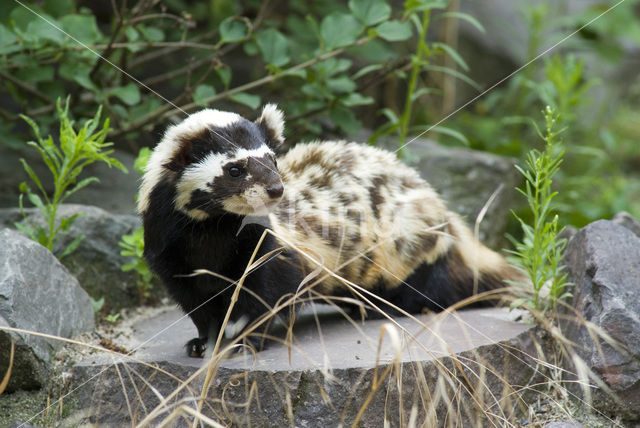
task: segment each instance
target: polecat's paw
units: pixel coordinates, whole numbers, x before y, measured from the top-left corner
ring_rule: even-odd
[[[187,342],[185,346],[187,349],[187,354],[189,357],[200,358],[204,357],[207,345],[207,338],[194,338]]]

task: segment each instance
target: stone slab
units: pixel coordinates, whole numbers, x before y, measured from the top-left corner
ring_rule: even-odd
[[[404,418],[408,416],[421,388],[435,386],[442,370],[453,374],[453,379],[467,378],[472,382],[481,382],[493,404],[514,394],[503,382],[524,385],[533,380],[535,363],[529,358],[536,329],[533,325],[512,321],[516,315],[503,308],[480,309],[435,316],[417,316],[421,323],[405,317],[395,321],[406,330],[398,335],[404,345],[399,365],[392,362],[395,353],[387,335],[378,353],[381,328],[388,320],[349,321],[330,307],[317,306],[315,316],[309,308],[297,318],[290,359],[288,348],[278,343],[257,354],[255,361],[249,354],[236,354],[220,363],[206,406],[209,416],[224,423],[257,426],[301,426],[338,425],[342,420],[353,421],[379,371],[391,366],[402,367],[400,375],[402,390],[398,391],[393,382],[385,382],[375,394],[362,417],[365,426],[381,426],[384,419],[389,418],[392,426],[399,422],[398,409],[388,408],[394,400],[404,407]],[[142,419],[158,404],[158,394],[166,396],[208,361],[187,357],[182,345],[197,333],[191,321],[173,308],[134,325],[129,346],[140,346],[133,356],[173,374],[169,376],[139,363],[117,361],[111,356],[95,355],[75,366],[73,383],[80,406],[91,414],[91,423],[119,424]],[[203,384],[201,375],[177,397],[183,403],[193,402]],[[456,416],[462,425],[470,420],[472,411],[465,410]],[[229,403],[250,402],[248,406],[227,405],[224,411],[220,409],[221,395]],[[425,413],[426,405],[422,402],[418,418],[429,418]],[[424,373],[424,383],[416,380],[416,369]],[[444,401],[436,404],[445,415]],[[457,409],[466,408],[467,403],[453,406]],[[461,397],[460,392],[452,391],[452,396]],[[152,423],[160,423],[166,413]]]
[[[340,313],[327,306],[317,305],[315,310],[320,324],[315,322],[312,309],[308,308],[301,314],[295,325],[291,359],[289,363],[289,350],[285,345],[273,344],[259,353],[256,362],[248,355],[237,354],[222,363],[222,367],[244,370],[248,369],[277,371],[322,369],[327,366],[333,368],[373,368],[376,364],[376,354],[382,326],[391,322],[385,319],[349,322]],[[416,317],[424,326],[409,318],[397,318],[396,322],[406,331],[402,333],[404,347],[401,361],[431,360],[454,353],[461,353],[475,348],[508,340],[530,329],[531,325],[511,321],[516,314],[507,312],[505,308],[462,310],[456,313],[442,316],[417,315]],[[198,334],[189,317],[184,316],[177,308],[134,325],[133,343],[142,344],[134,356],[145,361],[166,361],[199,368],[203,364],[203,360],[187,357],[182,344]],[[382,344],[379,363],[387,363],[393,359],[394,351],[390,341],[386,338]]]

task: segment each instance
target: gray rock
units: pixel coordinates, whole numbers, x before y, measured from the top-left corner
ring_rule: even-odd
[[[9,327],[67,338],[92,329],[94,325],[94,315],[88,295],[79,285],[77,281],[68,271],[47,249],[16,232],[9,229],[2,229],[0,233],[0,301],[0,326]],[[12,375],[9,382],[8,391],[39,388],[45,382],[50,360],[50,353],[59,348],[62,343],[58,340],[43,338],[23,332],[0,331],[0,373],[5,373],[8,367],[10,344],[12,339],[16,346]]]
[[[546,423],[543,428],[584,428],[583,424],[577,421],[569,419],[558,419],[560,420],[556,420]]]
[[[499,250],[506,245],[505,234],[510,213],[517,193],[515,189],[520,183],[521,177],[514,166],[518,162],[514,159],[467,149],[444,147],[428,140],[418,139],[410,144],[411,153],[420,160],[416,166],[421,174],[443,197],[448,203],[449,208],[465,217],[470,227],[474,227],[476,220],[494,192],[498,192],[493,202],[489,205],[479,227],[479,238],[488,246]]]
[[[630,230],[637,236],[640,238],[640,222],[628,213],[623,211],[615,215],[611,220],[611,221],[624,227]]]
[[[35,428],[35,426],[29,423],[20,421],[16,421],[12,423],[6,428]]]
[[[71,196],[67,202],[70,203],[97,206],[114,213],[123,214],[136,214],[135,200],[138,184],[138,174],[133,170],[134,156],[124,151],[116,150],[113,156],[126,166],[130,174],[124,173],[118,169],[109,167],[102,163],[96,163],[86,166],[79,179],[91,176],[99,177],[100,182],[91,184],[86,188]],[[24,157],[41,179],[46,190],[52,193],[53,189],[50,171],[46,167],[37,151],[33,148],[26,146],[20,149],[16,149],[0,143],[0,156],[2,168],[0,168],[0,207],[14,207],[18,205],[19,185],[23,181],[35,188],[19,160]]]
[[[535,355],[534,342],[546,348],[533,325],[511,321],[513,314],[504,309],[493,308],[458,312],[441,317],[417,315],[427,328],[408,318],[396,318],[397,323],[407,332],[399,332],[405,346],[394,370],[372,396],[359,426],[381,427],[386,418],[392,427],[406,424],[413,406],[417,406],[418,426],[443,426],[450,422],[454,425],[465,426],[476,417],[486,418],[474,405],[465,391],[476,389],[475,398],[483,402],[483,411],[500,413],[500,421],[515,420],[520,404],[522,386],[537,382],[535,363],[528,355]],[[286,346],[275,344],[255,356],[236,354],[223,361],[217,369],[203,412],[216,421],[235,426],[292,426],[303,427],[351,425],[369,397],[372,386],[385,370],[391,368],[394,351],[387,335],[378,351],[378,343],[385,320],[350,323],[334,310],[319,310],[320,329],[310,312],[300,314],[296,322],[291,354]],[[134,360],[122,358],[115,366],[111,357],[97,355],[78,364],[73,369],[72,388],[79,387],[76,393],[80,408],[89,409],[93,423],[119,425],[143,420],[159,402],[158,396],[167,397],[181,382],[194,374],[206,361],[185,357],[182,344],[196,333],[192,323],[175,309],[134,325]],[[203,375],[199,375],[169,403],[180,400],[191,408],[202,387]],[[157,424],[168,415],[164,412],[150,423]],[[424,412],[433,407],[435,412],[429,415]],[[400,396],[403,404],[400,414]]]
[[[562,329],[567,338],[577,344],[574,350],[577,355],[583,359],[589,369],[603,380],[613,394],[609,394],[604,389],[593,387],[593,406],[606,414],[618,415],[626,419],[640,420],[640,239],[628,229],[610,221],[601,220],[590,224],[579,231],[568,244],[564,256],[563,263],[566,267],[569,281],[574,284],[571,305],[584,320],[580,320],[571,313],[562,323]],[[615,340],[618,344],[611,344],[595,331],[596,344],[583,321],[589,322]],[[575,367],[568,368],[575,373]]]
[[[63,204],[59,210],[60,216],[70,216],[78,213],[85,214],[77,218],[67,234],[63,236],[54,250],[57,254],[78,236],[85,235],[83,241],[74,252],[63,258],[62,262],[78,280],[83,288],[96,300],[104,296],[108,310],[117,310],[126,307],[139,306],[140,298],[136,284],[136,275],[135,271],[123,272],[121,268],[130,259],[120,255],[121,248],[118,243],[123,235],[130,233],[142,224],[137,216],[112,214],[98,207],[83,205]],[[0,224],[12,228],[14,223],[23,219],[18,209],[0,209]],[[28,217],[34,222],[44,222],[38,209],[27,209]],[[152,291],[156,299],[165,294],[162,285],[155,284]]]

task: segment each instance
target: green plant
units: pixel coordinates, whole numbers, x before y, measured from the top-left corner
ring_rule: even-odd
[[[403,105],[398,114],[390,108],[381,109],[387,121],[377,129],[369,139],[370,143],[374,142],[381,136],[396,132],[398,136],[398,144],[397,155],[402,157],[409,133],[431,130],[448,135],[468,145],[467,139],[459,132],[443,126],[414,125],[413,112],[416,104],[421,97],[438,91],[435,89],[420,85],[420,77],[426,71],[448,74],[467,83],[479,90],[476,83],[465,75],[450,67],[442,66],[431,63],[430,59],[439,55],[447,55],[466,72],[470,69],[460,55],[453,47],[439,41],[427,42],[427,35],[433,10],[448,8],[448,1],[427,1],[413,0],[405,2],[404,16],[407,21],[412,23],[418,33],[414,52],[410,57],[408,79],[404,70],[400,70],[396,73],[401,79],[407,79]],[[484,31],[482,25],[470,15],[458,12],[443,12],[436,16],[440,19],[446,18],[466,20],[478,29]]]
[[[136,271],[136,284],[139,295],[141,301],[149,297],[149,293],[153,286],[153,280],[154,276],[145,260],[143,256],[144,252],[144,232],[141,226],[132,233],[123,235],[119,244],[122,249],[120,253],[122,256],[131,257],[130,262],[123,264],[121,269],[126,272],[129,271]]]
[[[53,252],[58,238],[68,230],[80,214],[75,214],[69,217],[58,217],[59,206],[70,196],[93,182],[100,181],[95,177],[88,177],[77,181],[84,167],[95,162],[103,162],[110,166],[114,166],[126,172],[126,168],[118,161],[110,156],[113,150],[104,150],[113,144],[105,141],[109,128],[109,118],[105,119],[102,128],[96,132],[100,120],[101,108],[99,108],[94,117],[86,122],[77,133],[74,129],[74,123],[69,118],[69,98],[62,110],[60,98],[56,104],[60,125],[59,144],[55,143],[51,134],[46,139],[41,136],[39,128],[33,120],[26,116],[20,115],[31,127],[37,140],[26,143],[37,149],[52,175],[54,194],[50,195],[45,189],[42,181],[23,158],[21,162],[25,170],[38,189],[39,196],[24,181],[20,186],[19,206],[24,218],[24,223],[19,223],[15,226]],[[44,217],[46,226],[44,227],[31,221],[24,210],[22,198],[26,195],[31,203],[37,207]],[[82,234],[60,251],[60,259],[75,250],[83,238]]]
[[[104,306],[105,301],[104,297],[99,298],[101,299],[96,300],[90,296],[89,296],[93,311],[95,315],[96,315],[101,311]]]
[[[513,307],[525,304],[542,311],[555,310],[557,302],[571,295],[566,289],[568,285],[566,276],[560,263],[566,240],[558,238],[558,215],[552,215],[554,209],[553,200],[557,194],[551,189],[553,178],[559,170],[564,152],[558,138],[563,129],[557,130],[558,115],[548,105],[544,112],[546,127],[544,134],[538,130],[539,134],[547,144],[544,151],[533,150],[529,152],[526,162],[526,168],[516,166],[525,179],[525,188],[518,191],[526,198],[533,220],[531,225],[514,213],[521,226],[523,234],[522,242],[513,240],[515,250],[511,252],[517,257],[518,261],[531,280],[534,298],[524,297],[515,301]]]
[[[109,314],[104,317],[105,321],[109,322],[110,323],[116,323],[120,317],[122,315],[119,313],[111,313],[113,314]]]
[[[149,297],[150,290],[153,288],[153,283],[154,275],[151,271],[144,257],[144,231],[142,226],[135,230],[130,234],[126,234],[122,236],[119,245],[122,249],[120,253],[123,256],[130,257],[130,262],[122,265],[121,269],[126,272],[131,271],[136,271],[136,284],[139,295],[141,301]],[[139,153],[134,163],[134,170],[140,174],[143,174],[146,165],[151,154],[151,150],[147,148],[142,148]]]

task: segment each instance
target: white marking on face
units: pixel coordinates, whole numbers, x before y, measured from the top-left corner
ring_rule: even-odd
[[[263,216],[269,214],[277,204],[279,199],[270,198],[263,185],[256,184],[246,189],[241,195],[235,195],[225,199],[223,202],[223,207],[226,211],[242,215],[246,215]]]
[[[208,192],[212,190],[206,185],[218,177],[222,177],[225,173],[222,166],[250,158],[261,158],[274,152],[265,144],[255,149],[248,149],[242,148],[232,153],[213,153],[208,155],[202,160],[187,167],[176,185],[177,191],[175,203],[176,208],[198,219],[202,219],[200,214],[192,215],[193,211],[186,208],[190,202],[192,193],[197,190]],[[256,185],[248,189],[243,194],[236,197],[228,198],[222,203],[226,210],[240,214],[254,213],[246,206],[255,207],[260,212],[264,211],[265,203],[269,198],[263,186]],[[239,179],[245,180],[250,179],[250,174]]]

